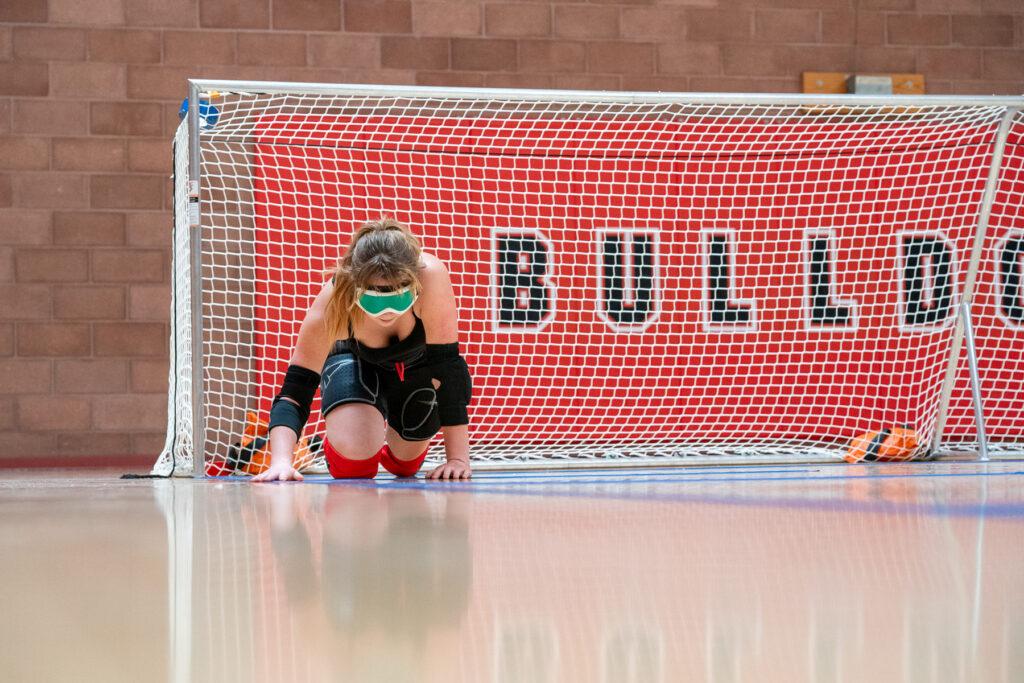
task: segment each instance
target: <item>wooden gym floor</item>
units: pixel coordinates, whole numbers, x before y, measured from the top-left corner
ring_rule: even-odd
[[[118,480],[116,472],[0,472],[0,678],[12,681],[744,681],[1020,681],[1024,673],[1024,461],[873,465],[805,465],[479,474],[469,483],[399,481],[385,475],[372,482],[338,482],[310,477],[304,484],[255,485],[239,480]]]

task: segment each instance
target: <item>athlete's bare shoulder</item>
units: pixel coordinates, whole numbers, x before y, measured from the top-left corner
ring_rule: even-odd
[[[428,343],[442,344],[458,341],[458,314],[452,285],[447,267],[442,261],[433,255],[421,253],[421,261],[424,266],[420,274],[420,281],[423,288],[423,294],[417,302],[416,314],[424,321]]]
[[[425,252],[421,252],[420,257],[422,266],[424,270],[433,270],[442,269],[447,270],[444,263],[438,258],[432,254]]]
[[[443,286],[450,286],[450,281],[447,268],[444,262],[435,256],[421,251],[421,263],[420,280],[425,290],[441,284]]]
[[[311,305],[308,310],[308,315],[312,316],[323,317],[326,312],[328,303],[334,290],[334,285],[333,280],[329,278],[324,284],[321,290]]]

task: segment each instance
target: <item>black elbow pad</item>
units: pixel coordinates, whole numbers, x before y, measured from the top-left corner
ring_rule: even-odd
[[[273,401],[270,413],[269,429],[281,425],[288,426],[300,437],[303,427],[308,419],[313,398],[320,381],[320,374],[306,368],[296,365],[289,365],[281,390]]]
[[[472,382],[468,366],[464,358],[460,355],[458,342],[450,344],[428,344],[422,360],[432,378],[441,382],[436,391],[439,417],[441,426],[455,426],[469,423],[467,407],[471,402],[472,394]]]
[[[269,429],[273,430],[276,426],[286,426],[291,429],[300,437],[305,424],[308,419],[310,411],[309,406],[304,409],[279,394],[273,401],[270,413]]]

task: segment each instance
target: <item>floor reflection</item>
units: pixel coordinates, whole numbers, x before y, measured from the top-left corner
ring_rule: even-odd
[[[780,467],[478,475],[471,483],[377,482],[253,486],[243,482],[43,482],[26,479],[0,484],[0,597],[13,619],[0,626],[0,660],[21,679],[57,679],[64,669],[32,643],[61,641],[63,653],[76,657],[80,680],[145,680],[204,681],[838,681],[871,680],[1014,681],[1024,679],[1024,469],[1019,462],[856,467]],[[126,621],[119,586],[144,587],[146,598]],[[119,643],[149,643],[131,668],[118,664]],[[69,618],[89,625],[87,634],[71,629]]]
[[[424,663],[436,649],[448,649],[448,657],[458,654],[458,630],[466,614],[472,586],[472,555],[468,533],[468,495],[451,495],[412,490],[385,492],[371,488],[274,486],[256,492],[268,503],[267,517],[271,530],[272,546],[293,617],[299,616],[301,638],[326,667],[334,680],[365,680],[372,677],[384,680],[417,680]]]
[[[1021,643],[1024,605],[1017,575],[1023,559],[1020,480],[1012,468],[980,475],[973,465],[950,464],[937,471],[866,468],[753,470],[481,476],[471,484],[441,487],[383,481],[372,485],[312,484],[240,491],[240,502],[253,507],[250,534],[272,530],[272,565],[287,596],[291,649],[312,663],[310,681],[343,675],[378,680],[556,681],[749,680],[1013,680],[1021,671],[1014,644]]]

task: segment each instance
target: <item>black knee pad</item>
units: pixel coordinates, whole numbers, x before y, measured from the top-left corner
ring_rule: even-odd
[[[336,407],[349,403],[366,403],[374,406],[386,417],[386,408],[378,375],[370,365],[359,360],[350,351],[330,355],[325,362],[321,376],[320,388],[321,394],[321,414],[325,416]]]
[[[419,441],[431,439],[441,428],[435,388],[429,384],[418,386],[409,386],[388,396],[389,425],[406,441]]]
[[[388,423],[404,441],[421,441],[433,438],[441,427],[438,408],[437,393],[429,373],[419,368],[405,370],[403,378],[394,373],[388,373],[381,377]]]

